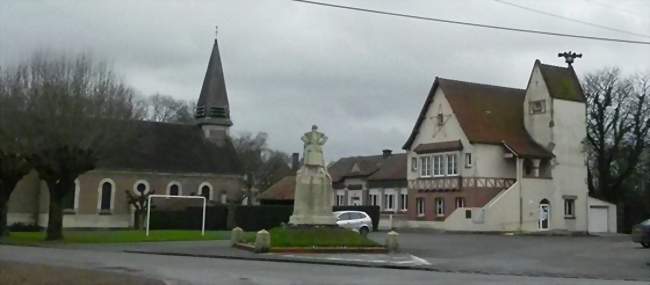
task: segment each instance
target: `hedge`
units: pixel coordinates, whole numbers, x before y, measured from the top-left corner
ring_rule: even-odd
[[[246,231],[255,231],[263,229],[270,229],[279,226],[284,223],[288,223],[290,217],[293,211],[293,206],[287,205],[275,205],[243,206],[239,205],[235,207],[234,225],[240,227]],[[200,229],[201,225],[202,207],[189,207],[182,211],[168,211],[160,210],[152,211],[151,218],[151,229]],[[206,207],[206,230],[223,230],[227,229],[228,207],[224,205],[215,205]],[[333,211],[353,210],[366,212],[371,217],[374,231],[378,228],[380,216],[380,211],[378,206],[334,206]]]
[[[150,220],[150,229],[201,229],[202,215],[203,207],[187,207],[185,210],[177,211],[152,210]],[[227,221],[227,207],[219,205],[206,207],[206,222],[205,224],[206,230],[213,230],[226,229]]]

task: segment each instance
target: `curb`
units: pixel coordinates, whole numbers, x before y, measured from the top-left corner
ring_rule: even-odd
[[[272,247],[266,252],[279,253],[357,253],[380,254],[385,254],[389,251],[384,247],[350,247],[346,248],[342,247],[315,247],[311,248],[305,247]],[[235,243],[232,247],[252,252],[256,251],[254,245],[245,243]]]
[[[576,275],[556,273],[531,272],[527,273],[495,272],[488,272],[480,270],[446,269],[427,266],[410,266],[391,264],[365,263],[355,262],[342,262],[319,259],[290,258],[280,257],[270,257],[242,256],[226,255],[181,253],[171,252],[161,252],[130,250],[124,250],[125,253],[145,254],[156,255],[207,258],[259,261],[304,264],[343,266],[362,268],[368,268],[389,269],[449,273],[456,273],[499,276],[511,276],[537,278],[553,278],[576,279],[606,280],[615,281],[626,281],[647,282],[648,280],[633,278],[624,278],[620,279],[585,275]]]

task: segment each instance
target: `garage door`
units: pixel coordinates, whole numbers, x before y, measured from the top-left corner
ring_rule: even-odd
[[[607,227],[608,223],[608,208],[604,207],[590,207],[589,212],[589,220],[588,231],[593,233],[602,232],[606,232],[608,231]]]

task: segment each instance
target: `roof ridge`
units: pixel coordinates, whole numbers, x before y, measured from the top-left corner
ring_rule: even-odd
[[[521,91],[525,91],[526,89],[511,87],[495,85],[491,84],[474,82],[462,80],[452,79],[440,77],[436,77],[440,80],[447,81],[452,81],[460,83],[476,85],[484,86],[489,87],[493,87],[507,89],[511,89]]]

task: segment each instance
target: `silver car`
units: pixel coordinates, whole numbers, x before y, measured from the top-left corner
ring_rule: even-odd
[[[372,226],[372,220],[365,212],[359,211],[338,211],[333,213],[337,219],[337,225],[343,228],[351,229],[360,233],[360,234],[365,236],[370,230]]]

